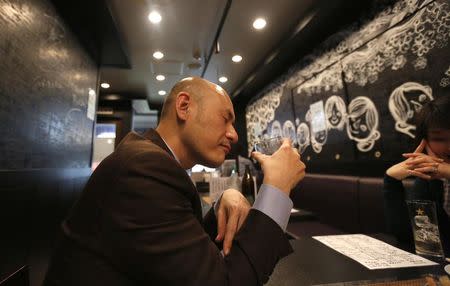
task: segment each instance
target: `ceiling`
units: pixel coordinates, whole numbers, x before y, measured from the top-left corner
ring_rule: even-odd
[[[211,81],[220,84],[233,98],[239,96],[263,72],[273,75],[277,58],[285,58],[278,65],[277,70],[286,70],[289,64],[295,63],[291,59],[297,60],[315,46],[329,34],[335,31],[347,21],[352,21],[361,10],[347,8],[359,6],[344,0],[202,0],[108,0],[108,4],[124,48],[128,55],[131,68],[101,67],[101,82],[108,82],[111,88],[100,90],[104,94],[130,94],[135,98],[146,98],[151,106],[160,107],[165,97],[158,94],[158,91],[163,90],[169,93],[171,87],[182,78],[193,75],[202,76]],[[257,17],[264,17],[268,25],[263,30],[255,30],[251,25]],[[148,19],[148,14],[153,10],[157,10],[162,15],[162,21],[158,24],[152,24]],[[164,53],[164,59],[155,60],[151,54],[158,50]],[[234,63],[230,58],[235,54],[240,54],[244,59],[239,63]],[[317,35],[324,33],[323,37],[298,37],[302,32]],[[213,50],[216,36],[218,34],[219,52]],[[225,83],[218,83],[219,76],[226,76],[229,80]],[[165,81],[156,81],[155,76],[162,73],[165,77]],[[317,30],[308,29],[314,21]],[[281,48],[289,45],[291,50]],[[322,12],[329,11],[328,15]]]

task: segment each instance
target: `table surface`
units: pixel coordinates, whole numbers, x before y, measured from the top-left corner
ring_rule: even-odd
[[[290,286],[315,285],[366,280],[395,279],[403,280],[420,277],[425,274],[444,275],[443,265],[421,267],[403,268],[379,270],[369,270],[357,262],[343,255],[310,237],[301,237],[290,242],[295,252],[281,260],[276,267],[269,281],[266,285],[275,286]]]

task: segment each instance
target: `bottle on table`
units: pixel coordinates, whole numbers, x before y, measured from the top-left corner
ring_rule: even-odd
[[[245,165],[245,171],[243,176],[242,181],[241,187],[242,193],[247,199],[251,205],[254,203],[255,199],[255,187],[254,180],[251,174],[249,165]]]

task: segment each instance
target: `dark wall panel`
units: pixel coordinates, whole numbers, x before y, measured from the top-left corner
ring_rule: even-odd
[[[55,239],[55,234],[62,219],[81,191],[90,173],[90,161],[94,120],[87,116],[89,100],[95,102],[98,68],[59,16],[50,2],[46,0],[0,0],[0,183],[0,226],[2,230],[0,240],[0,281],[24,265],[30,265],[25,269],[30,271],[32,285],[39,285],[46,270],[49,253]]]
[[[89,165],[91,148],[93,120],[86,117],[89,94],[95,95],[97,76],[97,68],[86,54],[50,4],[44,0],[18,0],[14,1],[0,0],[0,57],[2,61],[0,68],[0,141],[0,169],[63,168],[84,168]]]

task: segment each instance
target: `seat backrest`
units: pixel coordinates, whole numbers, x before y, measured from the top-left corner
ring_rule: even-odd
[[[359,205],[358,205],[360,217],[360,227],[362,233],[386,233],[386,228],[384,210],[383,183],[383,178],[377,178],[361,177],[359,180]]]
[[[359,231],[358,206],[358,177],[350,176],[327,175],[315,174],[307,174],[305,177],[294,190],[291,195],[295,207],[309,210],[316,214],[321,222],[338,228],[346,232],[354,233]]]

